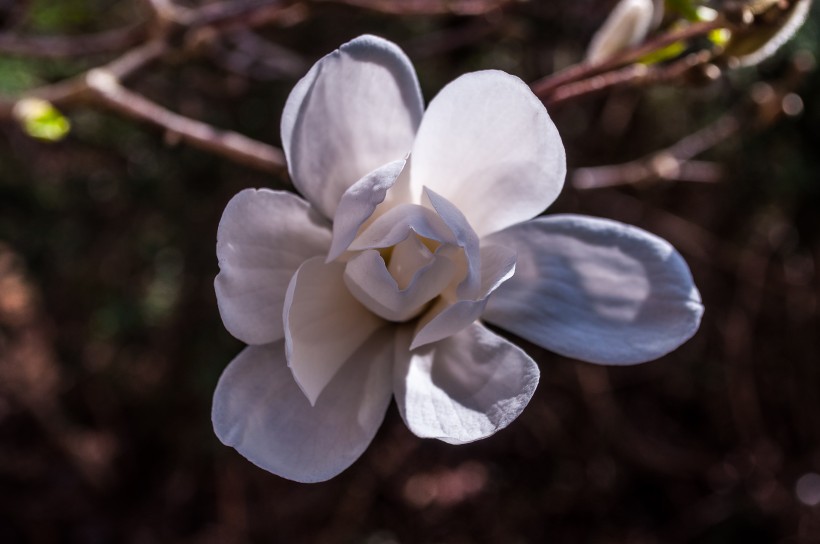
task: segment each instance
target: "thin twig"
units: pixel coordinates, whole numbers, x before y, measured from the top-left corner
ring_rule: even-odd
[[[724,141],[739,130],[740,124],[735,114],[726,114],[713,123],[683,138],[674,144],[663,150],[654,152],[646,157],[620,164],[576,169],[572,179],[572,185],[579,189],[590,189],[639,183],[650,179],[687,180],[712,182],[718,180],[719,169],[713,165],[691,161],[692,158]]]
[[[634,64],[602,74],[593,76],[584,80],[567,84],[556,88],[544,101],[549,108],[560,103],[605,90],[617,86],[634,83],[647,76],[650,68],[641,64]]]
[[[586,80],[598,75],[607,73],[637,61],[647,55],[671,44],[681,41],[686,41],[706,34],[720,28],[725,28],[728,24],[719,16],[715,21],[696,23],[680,30],[662,34],[636,47],[626,50],[607,61],[599,64],[590,64],[584,63],[572,66],[567,69],[545,77],[531,84],[532,91],[540,98],[545,100],[551,98],[557,89],[577,81]]]
[[[246,77],[265,81],[285,79],[296,79],[307,71],[309,64],[300,56],[294,52],[267,40],[251,31],[234,33],[225,40],[214,40],[202,44],[202,48],[206,48],[211,60],[226,71]]]
[[[695,157],[734,136],[744,128],[758,131],[774,123],[785,115],[799,115],[800,109],[789,109],[789,98],[800,100],[791,90],[800,85],[808,72],[801,57],[793,60],[794,73],[787,74],[776,86],[761,82],[752,87],[748,94],[748,99],[710,124],[682,138],[670,146],[635,160],[620,164],[578,168],[573,175],[572,184],[576,189],[591,189],[639,183],[653,179],[680,180],[710,182],[718,181],[721,175],[720,168],[710,163],[691,160]],[[750,102],[755,107],[752,113],[748,108]]]
[[[211,26],[216,27],[236,27],[236,25],[244,25],[251,21],[260,21],[271,13],[280,11],[293,2],[284,0],[248,0],[244,1],[228,0],[218,3],[206,5],[196,10],[192,16],[190,23],[191,27]]]
[[[400,1],[390,0],[313,0],[317,2],[325,2],[338,3],[394,15],[443,15],[450,14],[466,16],[473,16],[487,14],[498,10],[511,2],[511,0],[404,0]]]
[[[699,66],[705,66],[714,58],[715,52],[710,50],[703,50],[690,54],[668,64],[660,65],[653,65],[633,64],[617,70],[594,76],[584,80],[571,83],[555,88],[551,94],[541,99],[549,108],[565,102],[587,96],[608,89],[621,86],[641,86],[679,80],[683,75]]]
[[[241,164],[272,173],[279,173],[284,169],[285,161],[282,151],[274,147],[251,139],[235,132],[217,129],[205,123],[182,116],[164,108],[139,94],[129,91],[120,84],[118,79],[111,74],[100,69],[94,69],[87,74],[86,81],[89,90],[98,103],[127,116],[162,128],[172,135],[193,146],[223,156]]]
[[[196,147],[266,172],[281,173],[285,167],[284,153],[279,149],[231,131],[221,130],[204,123],[175,113],[124,87],[122,81],[159,58],[175,50],[168,41],[166,34],[159,34],[156,38],[130,50],[109,63],[57,83],[36,88],[13,100],[0,100],[0,118],[10,118],[18,101],[29,98],[45,99],[61,109],[80,105],[100,105],[129,117],[162,128],[169,135]],[[210,7],[207,13],[194,10],[178,10],[174,4],[165,0],[149,0],[158,22],[179,24],[183,21],[199,21],[206,25],[191,30],[202,30],[207,28],[210,33],[229,32],[233,25],[239,24],[239,17],[256,18],[262,11],[268,16],[268,10],[282,3],[270,0],[247,2],[238,7],[225,3]],[[212,27],[208,25],[229,21],[232,25]]]
[[[7,118],[11,117],[15,104],[21,100],[28,98],[38,98],[49,102],[60,108],[65,108],[84,103],[89,100],[87,72],[53,84],[43,86],[30,90],[22,97],[15,99],[0,99],[0,118]],[[98,69],[103,70],[119,80],[126,79],[161,56],[167,50],[163,41],[151,41],[130,50],[116,59]]]
[[[159,58],[168,51],[168,45],[161,41],[157,40],[147,42],[136,48],[132,49],[103,67],[108,72],[120,80],[126,79]]]
[[[123,28],[93,34],[73,36],[23,36],[15,34],[5,33],[0,34],[0,54],[26,56],[44,58],[65,58],[94,55],[119,51],[135,45],[144,40],[147,34],[147,27],[143,22]]]

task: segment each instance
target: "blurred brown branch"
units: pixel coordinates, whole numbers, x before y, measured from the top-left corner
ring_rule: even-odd
[[[572,185],[578,189],[588,189],[635,184],[658,179],[714,182],[719,180],[722,173],[719,167],[711,163],[691,160],[720,144],[744,129],[759,131],[770,126],[782,117],[799,115],[802,111],[802,99],[793,91],[813,68],[813,61],[798,53],[792,60],[791,69],[781,80],[773,83],[758,82],[750,88],[747,99],[732,111],[725,113],[712,123],[684,137],[667,148],[653,152],[644,157],[620,164],[577,168],[572,177]]]
[[[254,33],[254,29],[273,24],[287,26],[304,19],[313,4],[334,3],[396,15],[482,15],[504,9],[512,0],[408,0],[401,2],[382,0],[260,0],[224,1],[188,8],[169,0],[141,0],[148,12],[145,21],[126,28],[87,36],[33,37],[0,34],[0,52],[48,57],[83,56],[131,48],[115,60],[63,81],[30,90],[20,96],[0,101],[0,117],[10,117],[18,100],[37,97],[63,109],[78,106],[102,106],[165,130],[172,140],[177,138],[193,146],[266,172],[283,172],[285,165],[281,150],[174,112],[123,86],[122,81],[153,62],[202,56],[232,74],[260,79],[295,78],[305,71],[307,62],[298,55]],[[714,21],[695,23],[678,30],[667,31],[600,64],[579,64],[532,83],[533,92],[547,105],[552,107],[608,89],[626,86],[644,86],[663,82],[682,81],[686,78],[715,79],[721,71],[712,63],[721,52],[715,46],[708,46],[666,62],[640,64],[640,60],[673,44],[688,44],[720,28],[742,28],[719,15]],[[628,171],[633,178],[650,176],[659,167],[664,167],[663,175],[672,173],[713,179],[715,174],[704,164],[687,163],[691,156],[681,160],[668,152],[650,160],[619,167],[621,173]],[[445,49],[466,40],[473,40],[492,30],[493,26],[479,19],[475,25],[465,27],[461,34],[448,33],[426,47]],[[599,170],[596,176],[612,178],[612,173]],[[657,161],[671,156],[673,161]],[[675,168],[665,168],[677,160]]]
[[[731,113],[720,117],[717,121],[687,136],[665,149],[655,152],[643,158],[616,165],[580,168],[576,170],[572,178],[572,185],[579,189],[589,189],[620,185],[633,184],[652,179],[683,180],[710,182],[718,181],[720,177],[720,168],[712,164],[690,160],[692,158],[724,141],[739,130],[740,124],[735,114]]]
[[[314,0],[320,2],[328,2],[339,3],[395,15],[432,15],[443,14],[466,15],[481,15],[495,11],[512,2],[510,0],[404,0],[400,1],[388,0]]]
[[[138,120],[164,129],[170,140],[180,140],[193,146],[265,172],[283,172],[284,156],[281,150],[231,131],[223,130],[173,112],[122,85],[123,81],[148,65],[169,55],[182,52],[188,54],[204,51],[202,45],[224,34],[268,23],[285,8],[287,3],[274,0],[218,3],[195,9],[178,7],[168,0],[147,0],[148,7],[152,10],[153,27],[144,22],[125,29],[86,37],[70,38],[66,37],[32,38],[6,37],[7,49],[34,55],[49,56],[45,49],[52,46],[56,50],[51,55],[80,56],[134,45],[131,49],[107,64],[96,67],[71,78],[30,90],[15,98],[0,100],[0,117],[11,118],[17,103],[30,97],[45,100],[60,108],[71,108],[79,105],[104,107]],[[4,43],[0,36],[0,51]]]
[[[74,36],[22,36],[15,33],[0,33],[0,54],[27,56],[46,58],[62,58],[80,56],[86,56],[119,51],[135,45],[143,41],[147,34],[147,24],[139,23],[124,28],[106,31],[94,34]]]
[[[13,113],[15,105],[22,100],[30,98],[36,98],[48,101],[58,107],[67,108],[86,103],[93,100],[87,81],[88,71],[77,76],[52,84],[32,89],[17,99],[0,100],[0,117],[10,117]],[[161,56],[167,51],[164,43],[159,41],[149,41],[142,45],[128,51],[120,57],[96,70],[102,70],[119,80],[126,79]]]
[[[304,17],[305,3],[280,0],[223,1],[194,8],[181,6],[170,0],[142,0],[150,12],[147,21],[125,29],[82,37],[42,37],[0,36],[0,50],[38,56],[81,56],[133,47],[117,59],[68,79],[27,91],[21,96],[0,101],[0,117],[11,118],[18,101],[36,97],[64,109],[79,106],[100,106],[163,129],[170,141],[180,140],[190,145],[262,171],[281,173],[286,168],[282,150],[234,132],[217,128],[174,112],[123,86],[122,82],[150,64],[172,56],[208,55],[218,65],[233,73],[269,79],[282,76],[295,78],[305,70],[306,64],[299,56],[251,33],[252,29],[279,21],[297,21]],[[477,15],[497,10],[510,0],[414,0],[400,3],[377,0],[337,0],[352,6],[395,14],[444,14]]]
[[[633,65],[641,58],[677,42],[685,42],[694,38],[703,36],[717,29],[726,27],[727,23],[721,16],[713,21],[696,23],[679,30],[667,32],[647,41],[640,45],[626,50],[607,61],[599,64],[581,63],[538,80],[531,85],[534,93],[547,103],[556,101],[555,96],[561,88],[574,84],[586,84],[598,90],[616,84],[622,83],[628,79],[622,74],[621,78],[612,76],[613,81],[610,85],[593,84],[595,77],[606,77],[600,75],[605,74],[618,73],[618,69],[628,65]]]
[[[231,131],[220,130],[202,122],[191,119],[167,110],[137,93],[131,92],[120,84],[118,78],[103,69],[95,69],[88,73],[85,79],[87,87],[91,94],[91,100],[96,101],[113,110],[132,118],[162,127],[170,139],[179,139],[196,147],[260,170],[275,173],[279,172],[284,164],[284,155],[281,150]]]

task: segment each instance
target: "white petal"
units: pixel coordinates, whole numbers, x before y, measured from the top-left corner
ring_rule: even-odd
[[[358,251],[369,249],[387,248],[395,245],[404,240],[413,232],[419,235],[442,243],[455,244],[457,240],[448,226],[434,211],[416,204],[403,204],[391,209],[385,213],[368,226],[350,245],[348,249]]]
[[[515,275],[498,289],[489,301],[482,319],[508,330],[540,346],[570,357],[601,364],[635,364],[655,359],[677,348],[697,331],[703,310],[700,297],[686,263],[669,243],[640,229],[612,221],[581,216],[560,215],[538,219],[508,229],[489,237],[488,241],[516,249],[518,257]]]
[[[432,100],[420,126],[412,154],[411,189],[420,201],[423,186],[428,187],[451,202],[463,213],[479,237],[536,216],[555,200],[562,187],[566,171],[565,153],[560,137],[543,105],[524,82],[514,76],[498,71],[484,71],[464,75],[449,84]]]
[[[350,293],[343,281],[344,265],[340,263],[325,263],[320,256],[305,262],[294,275],[288,288],[284,306],[284,316],[285,342],[287,358],[295,379],[312,405],[342,365],[384,322],[360,304]]]
[[[435,260],[435,256],[425,244],[416,236],[410,235],[403,241],[392,247],[387,268],[394,279],[399,289],[406,289],[416,280],[422,270],[429,265]]]
[[[412,342],[411,350],[454,335],[477,320],[483,313],[489,297],[499,286],[514,275],[516,268],[516,256],[514,250],[500,246],[487,246],[481,248],[481,291],[476,299],[453,300],[443,295],[435,305],[420,318],[416,326],[416,332]]]
[[[226,328],[233,335],[247,344],[260,344],[272,342],[283,337],[282,311],[288,284],[294,272],[306,259],[325,253],[330,243],[330,229],[325,220],[313,211],[307,202],[290,193],[261,190],[246,189],[235,195],[225,208],[218,228],[217,239],[217,254],[220,270],[215,280],[215,288],[219,310]]]
[[[222,375],[215,391],[212,412],[213,425],[218,438],[258,466],[282,477],[305,483],[328,480],[350,466],[366,449],[380,426],[391,398],[391,371],[394,346],[394,333],[385,331],[368,340],[345,364],[328,385],[315,406],[311,405],[300,390],[286,364],[283,343],[247,347],[231,362]]]
[[[428,188],[425,188],[423,198],[437,213],[453,233],[456,239],[456,244],[464,249],[464,257],[466,261],[465,277],[458,286],[456,294],[459,299],[476,298],[481,288],[479,238],[459,209],[447,200]]]
[[[403,158],[409,153],[423,112],[422,98],[414,70],[408,58],[394,43],[372,36],[361,36],[321,59],[296,86],[289,97],[283,113],[281,128],[283,145],[292,179],[298,190],[328,218],[332,218],[344,191],[368,173],[389,162]]]
[[[603,62],[623,50],[644,40],[653,22],[654,6],[653,0],[621,0],[618,4],[610,13],[607,19],[593,37],[586,55],[586,61],[592,64]]]
[[[491,332],[476,322],[453,337],[411,352],[405,351],[401,341],[397,342],[396,366],[394,372],[394,392],[401,415],[412,432],[421,437],[437,438],[452,444],[466,443],[484,438],[505,427],[521,413],[535,390],[539,377],[539,368],[521,349]]]
[[[378,205],[384,201],[387,191],[391,188],[402,171],[406,161],[404,159],[391,162],[369,173],[345,191],[336,210],[333,226],[333,239],[327,262],[334,260],[345,251],[355,237],[359,229],[371,216]]]
[[[345,269],[345,282],[352,294],[368,309],[387,320],[398,322],[406,321],[420,313],[425,305],[438,295],[449,283],[453,275],[455,267],[449,258],[432,256],[430,262],[419,270],[405,287],[401,287],[386,267],[380,254],[374,250],[366,250],[349,261]]]

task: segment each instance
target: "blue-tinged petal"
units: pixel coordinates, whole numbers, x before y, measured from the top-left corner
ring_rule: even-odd
[[[411,351],[406,350],[409,331],[402,331],[404,338],[397,342],[393,386],[399,411],[409,429],[419,437],[436,438],[452,444],[462,444],[485,438],[504,428],[522,412],[533,394],[540,376],[538,366],[520,349],[476,322],[457,334],[439,342]]]
[[[346,265],[344,279],[349,290],[363,305],[376,314],[390,321],[403,322],[419,314],[429,302],[439,295],[452,279],[455,267],[451,260],[445,257],[432,254],[414,235],[394,246],[389,268],[385,264],[383,258],[376,250],[366,250],[351,259]],[[396,269],[398,260],[404,260],[412,269],[405,278]],[[413,251],[418,262],[414,263],[409,260],[414,256],[406,256]]]
[[[413,67],[406,55],[392,42],[370,35],[354,39],[318,61],[293,90],[286,103],[281,124],[282,140],[290,174],[297,189],[328,218],[333,218],[338,204],[344,192],[365,175],[386,163],[404,158],[410,152],[423,112],[423,104],[419,87]]]
[[[283,338],[282,310],[289,281],[301,263],[312,257],[324,254],[330,245],[331,235],[329,224],[312,209],[307,202],[290,193],[265,190],[246,189],[237,194],[227,205],[218,228],[217,239],[217,254],[220,270],[215,280],[215,288],[219,310],[226,328],[233,335],[247,344],[263,344]]]
[[[215,392],[212,411],[212,421],[218,438],[261,468],[288,479],[308,483],[328,480],[349,467],[365,450],[377,432],[391,399],[391,373],[394,345],[394,333],[390,330],[382,330],[375,334],[357,350],[339,370],[312,407],[294,380],[286,362],[283,342],[246,348],[226,368],[220,379]]]
[[[328,262],[334,260],[344,252],[356,236],[359,230],[372,215],[374,211],[384,200],[388,190],[392,187],[404,167],[406,160],[402,159],[388,163],[369,173],[346,190],[341,199],[336,211],[333,226],[333,239],[327,259]]]
[[[515,275],[496,291],[487,304],[483,319],[545,348],[567,356],[595,363],[619,365],[640,363],[655,359],[677,348],[697,331],[703,311],[700,297],[686,263],[669,243],[640,229],[609,220],[570,215],[558,215],[538,219],[512,227],[489,237],[487,241],[515,249],[518,255]]]
[[[468,327],[481,316],[492,293],[501,285],[513,276],[516,266],[516,256],[514,251],[508,247],[488,245],[480,249],[481,275],[480,289],[475,298],[460,299],[456,296],[457,289],[444,292],[437,301],[417,322],[411,348],[414,349],[449,337]]]
[[[389,210],[379,217],[364,229],[354,240],[350,245],[348,249],[355,251],[386,248],[396,245],[413,233],[428,239],[445,244],[456,244],[457,240],[448,226],[434,211],[416,204],[402,204]]]

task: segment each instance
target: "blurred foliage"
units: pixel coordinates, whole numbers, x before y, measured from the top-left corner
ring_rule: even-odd
[[[46,141],[55,142],[64,138],[70,132],[70,121],[49,102],[39,99],[25,99],[18,102],[14,109],[14,114],[20,123],[24,131],[31,137]]]
[[[259,173],[178,144],[158,131],[91,108],[70,111],[71,132],[60,142],[37,142],[12,122],[0,123],[0,543],[79,543],[133,542],[578,543],[811,543],[820,535],[820,512],[796,496],[795,483],[805,473],[820,472],[820,364],[818,301],[820,256],[820,75],[814,70],[794,90],[802,99],[803,113],[728,140],[702,157],[722,172],[720,183],[655,182],[633,187],[580,191],[568,186],[551,212],[587,213],[636,224],[669,239],[688,258],[708,311],[694,340],[658,362],[631,368],[600,368],[572,361],[521,342],[542,366],[542,384],[522,417],[494,438],[459,447],[413,438],[392,407],[372,446],[353,467],[329,483],[300,486],[261,471],[218,442],[210,429],[210,398],[220,372],[242,346],[222,328],[213,292],[216,227],[229,197],[245,187],[289,188],[288,181]],[[361,32],[377,33],[399,43],[415,63],[426,99],[462,72],[491,68],[507,70],[530,82],[580,59],[610,0],[530,1],[488,16],[392,16],[338,4],[311,2],[301,22],[260,31],[260,36],[293,51],[310,63]],[[789,77],[795,53],[820,55],[820,19],[815,11],[795,40],[762,66],[733,72],[712,83],[622,90],[568,104],[551,112],[566,144],[570,168],[626,162],[669,145],[744,102],[757,81],[778,85]],[[175,111],[278,145],[279,115],[294,80],[261,80],[225,71],[204,57],[159,64],[129,84]],[[143,13],[134,3],[110,0],[33,0],[20,24],[22,32],[68,34],[109,30]],[[7,95],[79,72],[89,60],[47,61],[0,57],[0,93]]]

